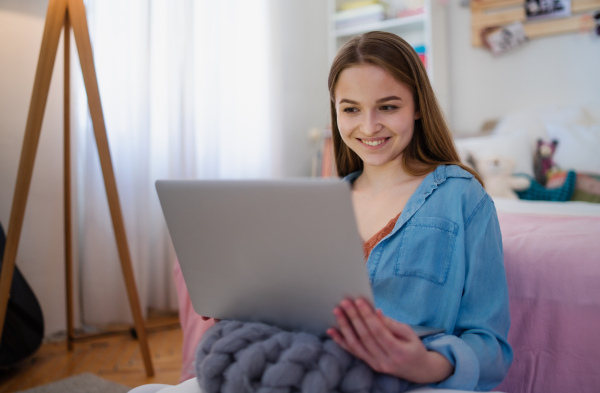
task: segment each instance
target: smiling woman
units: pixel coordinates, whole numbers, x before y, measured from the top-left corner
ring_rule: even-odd
[[[368,272],[373,290],[374,305],[363,299],[344,299],[333,311],[338,325],[327,332],[338,345],[366,363],[374,370],[415,383],[455,389],[490,390],[502,381],[512,361],[512,351],[507,339],[509,324],[508,294],[499,226],[494,206],[475,173],[462,165],[423,66],[413,48],[401,38],[391,33],[371,32],[353,38],[342,47],[333,61],[329,77],[330,103],[335,156],[339,175],[351,183],[353,203],[359,232],[363,239]],[[442,327],[445,333],[421,340],[407,324]]]

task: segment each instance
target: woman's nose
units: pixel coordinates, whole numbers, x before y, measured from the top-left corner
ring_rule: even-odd
[[[383,127],[378,118],[376,113],[367,112],[364,118],[363,125],[363,132],[367,135],[371,135],[376,133],[380,131]]]

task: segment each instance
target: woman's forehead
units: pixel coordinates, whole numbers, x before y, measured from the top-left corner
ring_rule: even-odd
[[[367,64],[362,64],[349,67],[343,70],[338,77],[334,91],[335,97],[338,102],[343,99],[378,99],[390,96],[397,96],[404,99],[412,98],[412,93],[405,85],[393,77],[393,75],[383,68],[375,65]]]

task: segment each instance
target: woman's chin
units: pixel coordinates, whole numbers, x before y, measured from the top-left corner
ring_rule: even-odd
[[[402,165],[402,161],[401,157],[392,158],[388,157],[363,157],[363,163],[365,167],[369,167],[380,168],[382,169],[388,167],[396,167]]]

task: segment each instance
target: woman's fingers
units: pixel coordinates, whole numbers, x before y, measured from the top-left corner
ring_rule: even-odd
[[[375,345],[375,342],[365,320],[363,314],[366,314],[359,310],[355,301],[345,300],[341,304],[349,320],[350,320],[358,338],[369,354],[373,355],[379,352]]]
[[[390,346],[395,344],[393,335],[389,330],[385,323],[374,309],[369,302],[363,299],[358,299],[355,304],[365,324],[365,328],[369,333],[369,338],[373,340],[372,346],[376,347],[377,351],[384,354],[388,354]]]
[[[369,355],[357,335],[353,322],[342,307],[336,307],[333,312],[336,318],[338,325],[338,331],[346,347],[345,349],[359,357],[364,359]]]
[[[353,352],[350,349],[347,345],[340,333],[335,328],[331,328],[327,330],[327,333],[340,347],[349,352]]]
[[[418,337],[409,325],[400,323],[384,316],[380,310],[375,310],[369,302],[363,299],[355,300],[344,300],[333,310],[340,329],[329,329],[328,333],[339,346],[361,359],[371,366],[374,370],[404,378],[414,374],[413,365],[422,363],[427,351]]]
[[[363,300],[354,301],[348,299],[341,302],[339,310],[344,318],[338,318],[338,323],[340,323],[340,332],[344,337],[346,344],[351,350],[351,352],[367,362],[374,368],[378,368],[379,363],[387,357],[386,351],[383,347],[379,345],[376,335],[381,333],[386,328],[379,320],[371,305],[367,301]]]
[[[408,355],[414,350],[415,345],[422,346],[421,342],[410,326],[385,317],[381,310],[373,311],[370,316],[365,318],[370,329],[377,342],[378,347],[383,348],[383,353],[385,354],[387,361],[384,367],[393,369],[402,364]],[[360,307],[361,303],[359,300],[359,308],[364,309],[364,306]]]
[[[419,338],[414,332],[410,326],[406,324],[401,323],[394,320],[386,317],[382,315],[382,318],[385,324],[395,337],[408,341],[412,341]]]

